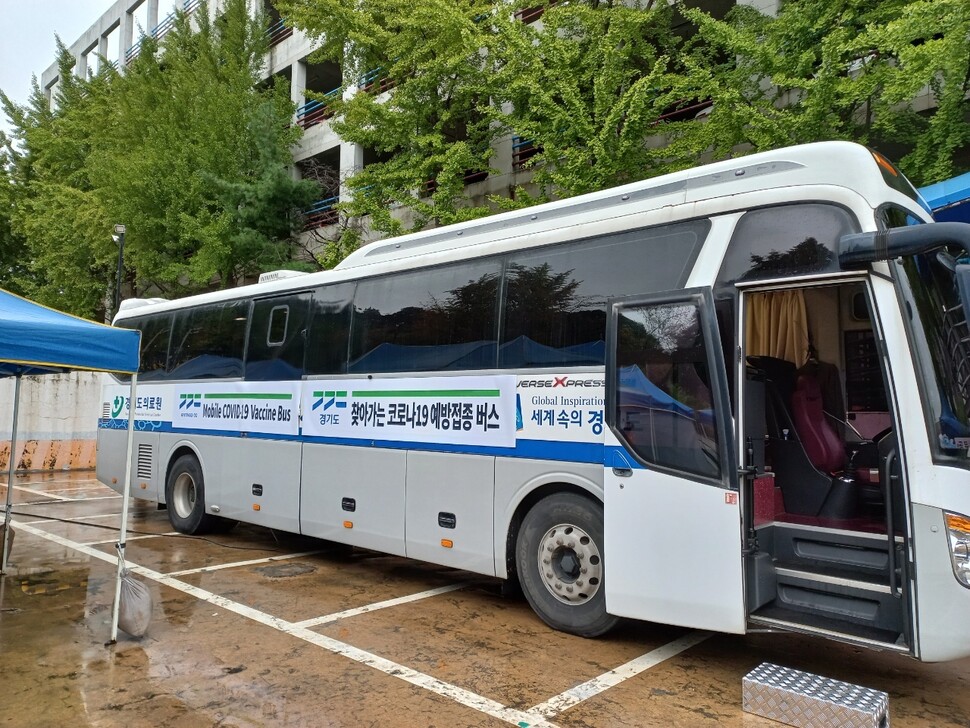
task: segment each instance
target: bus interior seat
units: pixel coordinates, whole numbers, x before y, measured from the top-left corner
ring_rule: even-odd
[[[764,374],[766,417],[769,451],[769,457],[787,514],[803,516],[838,518],[853,518],[858,515],[859,498],[854,479],[840,471],[846,462],[845,449],[831,427],[822,435],[818,430],[797,429],[792,403],[796,390],[795,364],[772,357],[749,357],[747,363]],[[821,408],[821,397],[807,398],[802,394],[799,401],[809,399],[812,407],[804,410],[800,417],[811,418],[814,411],[817,421],[827,424],[827,419],[816,411]],[[805,384],[806,389],[811,389],[811,384]],[[810,446],[803,437],[811,441]]]
[[[846,462],[845,446],[826,416],[823,407],[821,390],[815,378],[803,375],[798,377],[792,397],[791,404],[792,416],[796,432],[813,466],[820,470],[833,473],[842,469]]]

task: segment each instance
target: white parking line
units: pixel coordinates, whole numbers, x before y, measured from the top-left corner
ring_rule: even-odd
[[[597,677],[572,688],[532,708],[528,712],[539,716],[550,717],[627,680],[650,668],[655,666],[698,644],[711,636],[709,632],[691,632],[679,638]]]
[[[13,488],[15,491],[19,491],[59,501],[71,501],[75,499],[65,496],[60,496],[56,494],[45,491],[38,490],[21,485],[14,485]],[[4,491],[7,489],[4,485]]]
[[[181,535],[177,532],[173,531],[164,533],[135,535],[136,536],[126,535],[126,542],[139,540],[150,539],[166,536],[176,536]],[[113,539],[103,540],[91,542],[81,542],[87,546],[91,546],[113,544],[118,542],[117,538]]]
[[[334,654],[340,655],[388,675],[452,700],[469,708],[523,728],[557,728],[543,717],[504,706],[493,700],[326,636],[181,581],[171,576],[128,562],[127,566],[131,572],[187,594],[201,600],[322,648]],[[26,532],[80,552],[97,559],[114,564],[118,561],[115,556],[19,522],[19,528]]]
[[[102,491],[107,489],[106,486],[99,485],[56,488],[52,490],[60,493],[79,492],[85,492]]]
[[[441,587],[368,605],[294,623],[294,627],[308,628],[359,615],[420,600],[461,589],[466,588],[470,583],[460,583]]]
[[[524,728],[535,726],[552,726],[548,719],[677,655],[711,637],[710,632],[692,632],[599,676],[574,687],[524,712],[511,708],[472,692],[326,636],[310,631],[311,627],[370,612],[416,601],[465,588],[469,583],[453,584],[332,614],[297,622],[289,622],[181,581],[176,577],[220,569],[278,561],[320,553],[312,551],[187,570],[165,574],[128,562],[129,569],[135,573],[257,622],[308,642],[455,701],[465,706]],[[107,562],[115,563],[115,556],[89,547],[113,542],[80,543],[31,527],[32,523],[47,523],[51,521],[16,523],[25,531]],[[156,536],[135,536],[128,539],[151,538]],[[92,520],[99,516],[83,517]]]
[[[85,487],[107,487],[100,483],[100,482],[88,480],[88,481],[74,478],[76,479],[54,479],[50,480],[28,481],[24,482],[23,485],[32,485],[36,486],[56,484],[75,484],[87,482],[91,484]]]
[[[165,576],[170,577],[179,577],[192,574],[203,573],[220,570],[284,560],[314,555],[322,552],[318,550],[313,551],[300,552],[263,558],[215,565],[166,573]]]
[[[118,514],[109,514],[86,516],[78,516],[67,519],[57,519],[51,518],[35,520],[36,521],[14,522],[18,525],[30,525],[52,523],[69,523],[78,521],[93,520],[98,520],[106,518],[120,518],[121,514],[117,513]]]

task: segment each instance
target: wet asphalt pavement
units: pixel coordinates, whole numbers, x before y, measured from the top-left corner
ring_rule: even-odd
[[[149,587],[155,607],[147,636],[137,640],[120,631],[117,644],[108,645],[115,576],[115,549],[122,502],[88,472],[18,476],[14,489],[15,539],[7,575],[0,580],[0,726],[437,726],[731,726],[764,727],[781,725],[741,711],[741,677],[766,660],[889,692],[892,726],[970,726],[970,660],[935,665],[813,638],[788,635],[714,635],[650,624],[627,623],[604,639],[588,640],[551,631],[536,618],[523,599],[502,596],[499,582],[463,572],[241,525],[227,534],[198,538],[174,535],[163,510],[133,500],[127,549],[128,566]]]

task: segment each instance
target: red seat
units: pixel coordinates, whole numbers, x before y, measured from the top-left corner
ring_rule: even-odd
[[[803,376],[798,377],[792,397],[792,417],[796,432],[810,461],[818,469],[831,474],[842,469],[845,465],[845,454],[844,445],[825,415],[823,408],[821,390],[815,377]]]

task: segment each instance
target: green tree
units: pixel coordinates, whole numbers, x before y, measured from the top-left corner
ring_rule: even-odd
[[[737,6],[723,22],[694,9],[684,12],[699,27],[688,61],[689,72],[682,80],[686,92],[713,99],[712,112],[705,123],[671,129],[671,158],[678,164],[687,163],[693,155],[707,153],[715,158],[823,139],[845,139],[904,152],[899,164],[917,185],[937,181],[955,173],[958,154],[970,141],[970,5],[960,0],[804,0],[783,3],[777,17],[762,16],[750,7]]]
[[[23,237],[14,232],[12,221],[15,209],[15,188],[14,181],[16,156],[10,141],[3,132],[0,132],[0,287],[16,293],[22,293],[25,279],[28,272],[26,265],[28,258]]]
[[[349,183],[356,196],[345,208],[350,214],[369,215],[373,227],[391,233],[488,214],[497,207],[522,206],[553,197],[563,197],[760,150],[826,139],[848,139],[887,149],[919,185],[959,172],[958,160],[970,141],[967,98],[970,79],[970,5],[963,0],[802,0],[782,3],[777,17],[765,16],[749,6],[737,6],[724,18],[714,17],[683,2],[580,0],[543,6],[542,23],[522,23],[507,3],[472,0],[456,3],[445,0],[276,0],[284,17],[322,42],[318,58],[341,63],[351,91],[332,103],[339,112],[332,125],[344,138],[361,144],[381,160],[356,173]],[[538,152],[531,160],[533,186],[493,198],[488,205],[473,204],[461,183],[467,172],[489,168],[491,151],[511,135],[531,140]],[[393,89],[389,95],[361,92],[359,88]],[[410,217],[390,212],[401,206],[411,209]]]
[[[411,209],[411,228],[454,222],[494,212],[496,206],[517,206],[553,196],[566,196],[649,176],[657,171],[650,165],[657,155],[644,144],[666,112],[684,102],[671,81],[682,70],[677,51],[681,41],[672,26],[677,16],[667,3],[587,0],[547,8],[540,24],[523,24],[507,3],[479,0],[455,3],[450,0],[365,0],[351,4],[335,0],[276,0],[283,15],[322,43],[316,58],[340,63],[353,91],[344,100],[329,100],[339,111],[333,125],[338,134],[382,156],[383,160],[365,167],[348,182],[355,199],[344,208],[353,215],[369,215],[374,228],[395,234],[405,228],[391,209],[402,206]],[[464,190],[468,174],[488,170],[495,145],[511,134],[531,140],[540,151],[531,161],[537,188],[531,195],[520,189],[492,199],[490,205],[472,205]],[[373,92],[393,88],[389,96]]]
[[[36,86],[28,104],[21,107],[0,96],[19,143],[8,166],[14,182],[11,227],[25,245],[30,271],[24,290],[39,300],[84,315],[102,316],[119,252],[109,237],[114,223],[126,224],[125,293],[172,296],[233,284],[266,269],[307,266],[296,260],[295,236],[303,224],[297,212],[318,194],[314,183],[292,180],[290,148],[300,130],[289,125],[292,108],[286,84],[260,85],[266,48],[263,18],[248,14],[245,0],[227,0],[213,23],[204,4],[190,16],[180,12],[160,48],[151,37],[142,37],[139,56],[120,74],[106,62],[97,76],[82,80],[72,75],[73,58],[60,47],[60,81],[53,108]]]
[[[343,206],[350,215],[370,215],[372,227],[391,233],[402,232],[400,220],[390,212],[391,208],[404,205],[413,211],[413,229],[419,229],[429,222],[450,223],[487,213],[488,208],[470,206],[464,195],[464,178],[469,171],[487,170],[495,133],[482,107],[489,105],[492,88],[488,62],[482,53],[493,2],[486,0],[421,0],[362,0],[353,4],[337,0],[280,0],[276,4],[285,17],[321,42],[314,58],[340,63],[347,87],[354,91],[350,100],[328,99],[340,111],[332,126],[345,139],[360,144],[383,160],[360,170],[349,182],[355,194],[353,204]],[[391,97],[383,97],[381,91],[393,87]]]
[[[5,110],[13,125],[18,148],[11,147],[13,177],[11,227],[22,243],[18,280],[24,292],[43,303],[87,315],[102,313],[106,290],[105,281],[113,280],[113,264],[117,255],[110,238],[110,223],[89,175],[87,160],[98,140],[98,130],[107,108],[108,74],[86,81],[72,76],[73,57],[58,40],[60,81],[56,95],[57,109],[52,109],[35,81],[28,105],[20,108],[0,94]]]
[[[130,267],[133,285],[179,295],[213,285],[232,286],[247,276],[286,264],[291,258],[293,237],[301,224],[294,212],[317,195],[313,184],[294,181],[286,170],[293,161],[289,151],[300,129],[288,125],[292,109],[286,84],[260,87],[266,45],[263,17],[249,15],[244,0],[227,1],[216,23],[212,23],[204,5],[191,16],[179,13],[171,31],[164,38],[160,54],[155,52],[150,39],[143,39],[140,55],[114,86],[114,104],[100,152],[92,156],[91,166],[103,184],[107,206],[129,227]]]

